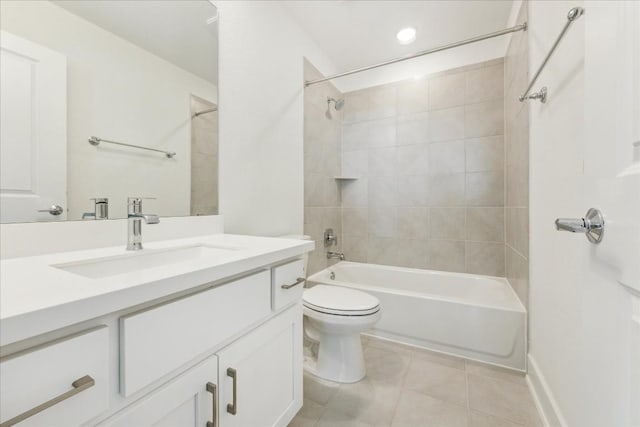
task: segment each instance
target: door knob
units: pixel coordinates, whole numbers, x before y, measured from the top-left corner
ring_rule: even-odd
[[[584,218],[558,218],[555,222],[557,230],[562,231],[567,231],[577,233],[585,233],[588,240],[592,243],[597,244],[602,241],[604,230],[604,219],[602,214],[599,210],[591,208],[587,212]]]
[[[41,210],[37,210],[37,212],[47,212],[52,215],[57,216],[62,214],[64,210],[61,205],[52,205],[47,209]]]

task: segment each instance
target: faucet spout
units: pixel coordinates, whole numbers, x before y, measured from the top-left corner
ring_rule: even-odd
[[[143,219],[146,224],[158,224],[160,221],[159,216],[155,214],[146,214],[142,212],[142,198],[129,198],[128,203],[129,208],[128,217],[128,229],[127,250],[139,250],[143,249],[142,242],[142,223]]]
[[[345,260],[345,257],[343,253],[337,252],[328,251],[326,255],[327,255],[327,259],[338,259],[342,261]]]
[[[139,219],[144,220],[146,224],[157,224],[161,221],[160,220],[159,216],[155,214],[149,214],[136,213],[132,214],[129,214],[129,219]]]

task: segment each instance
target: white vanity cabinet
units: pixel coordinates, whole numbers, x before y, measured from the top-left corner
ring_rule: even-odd
[[[302,405],[302,314],[300,305],[295,305],[235,342],[218,352],[218,363],[220,422],[219,427],[259,427],[286,426]]]
[[[122,396],[129,396],[188,362],[194,358],[266,318],[271,314],[270,303],[270,277],[268,269],[192,295],[132,314],[120,318],[120,387]]]
[[[109,402],[108,395],[110,379],[108,373],[108,327],[98,327],[61,339],[52,341],[0,359],[0,425],[4,427],[14,425],[25,426],[64,426],[79,425],[93,418],[107,409]]]
[[[98,426],[121,427],[169,426],[192,427],[257,427],[286,426],[302,405],[302,313],[299,305],[294,305],[196,365],[103,422]]]
[[[217,375],[218,365],[216,356],[210,356],[206,360],[191,368],[186,372],[171,380],[160,388],[144,397],[99,425],[114,427],[175,426],[186,427],[217,427]]]
[[[85,320],[1,347],[0,372],[0,426],[18,416],[17,426],[104,426],[257,427],[286,426],[302,406],[302,280],[305,265],[298,254],[273,256],[248,268],[228,269],[223,277],[215,276],[215,270],[180,276],[160,284],[178,285],[187,282],[191,284],[177,292],[140,300],[100,316],[91,317],[91,309]],[[90,377],[91,385],[78,385],[78,379]],[[47,322],[47,318],[41,317],[38,322]],[[98,295],[93,301],[101,304]],[[129,295],[137,296],[133,289]]]

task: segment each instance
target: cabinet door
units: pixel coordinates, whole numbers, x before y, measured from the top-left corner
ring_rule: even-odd
[[[216,356],[212,356],[149,394],[113,416],[100,425],[105,426],[139,427],[148,426],[179,427],[196,427],[210,426],[217,427],[217,360]]]
[[[302,406],[302,311],[300,305],[295,305],[219,352],[220,427],[255,427],[286,426]]]

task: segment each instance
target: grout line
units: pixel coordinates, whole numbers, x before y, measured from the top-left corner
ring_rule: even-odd
[[[529,261],[528,257],[527,257],[522,254],[517,250],[507,243],[505,241],[505,246],[512,250],[514,252],[525,260],[525,261]]]

